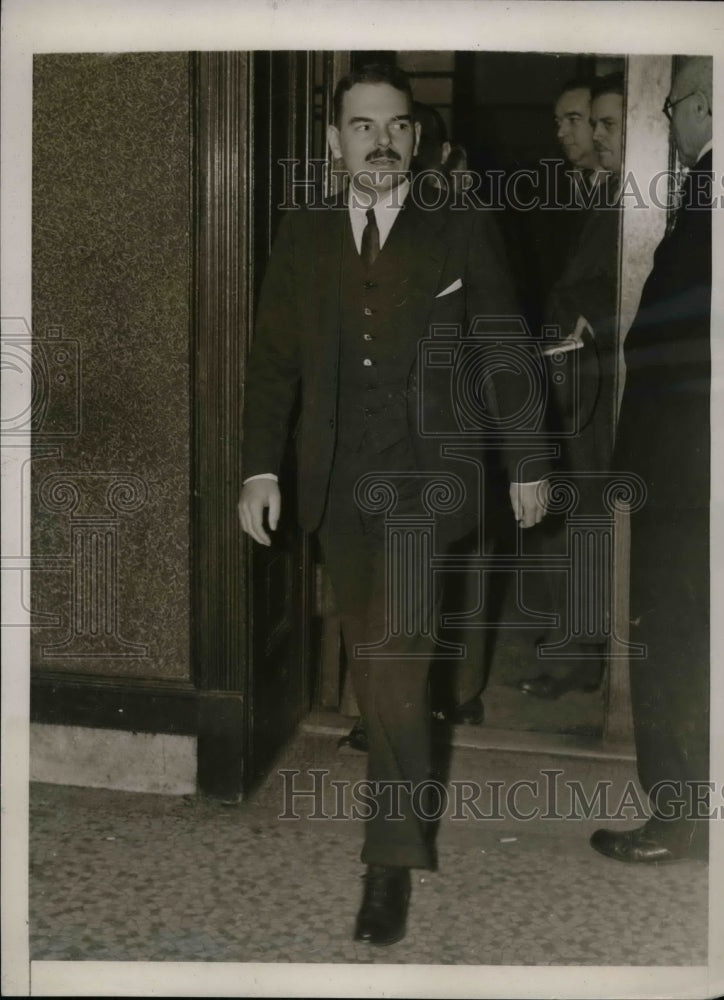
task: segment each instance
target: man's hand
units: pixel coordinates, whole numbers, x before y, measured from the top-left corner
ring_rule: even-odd
[[[515,518],[523,528],[531,527],[541,521],[547,509],[549,486],[547,479],[531,483],[510,483],[510,497]]]
[[[259,543],[267,546],[271,546],[271,539],[264,529],[263,524],[263,515],[265,508],[269,510],[269,526],[272,531],[277,529],[281,506],[281,495],[277,482],[271,479],[259,479],[249,480],[242,488],[238,508],[241,526],[243,530]]]

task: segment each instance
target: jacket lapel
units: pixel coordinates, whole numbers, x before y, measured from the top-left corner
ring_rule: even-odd
[[[336,372],[339,350],[341,270],[346,229],[349,225],[347,207],[340,203],[334,203],[323,209],[310,213],[313,237],[309,250],[305,271],[307,275],[306,283],[310,302],[315,303],[317,312],[315,325],[320,337],[319,348],[321,352],[319,359],[320,366],[325,365],[326,370]]]
[[[446,247],[443,237],[445,213],[438,211],[425,211],[413,203],[409,195],[391,230],[375,266],[383,268],[388,275],[392,276],[396,287],[395,303],[385,323],[395,335],[408,340],[412,351],[416,351],[419,338],[424,335],[426,323],[439,283],[446,256]]]

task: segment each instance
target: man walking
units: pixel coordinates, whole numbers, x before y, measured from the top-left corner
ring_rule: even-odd
[[[366,823],[362,861],[366,864],[365,891],[355,929],[356,940],[387,945],[403,937],[410,889],[409,868],[434,868],[434,851],[417,793],[430,777],[429,667],[436,647],[429,630],[418,625],[431,617],[429,587],[417,585],[402,595],[407,619],[419,626],[396,634],[396,649],[370,657],[363,647],[382,641],[389,631],[385,518],[362,487],[367,474],[386,481],[396,517],[430,517],[430,483],[442,480],[460,497],[434,526],[439,551],[477,527],[482,468],[474,454],[443,457],[437,439],[420,433],[419,420],[444,425],[452,415],[450,380],[426,381],[418,365],[419,346],[434,326],[460,330],[465,337],[474,318],[517,316],[496,233],[487,213],[433,210],[414,203],[407,174],[418,139],[408,78],[394,67],[368,67],[341,80],[335,94],[335,120],[327,135],[334,156],[342,160],[351,180],[346,197],[332,208],[291,212],[283,219],[263,285],[246,392],[243,463],[245,479],[239,506],[242,528],[261,544],[271,544],[262,519],[266,510],[272,531],[278,522],[281,498],[275,479],[288,431],[289,412],[301,381],[301,417],[297,439],[300,523],[305,530],[317,529],[339,611],[356,695],[369,739],[368,772],[377,808]],[[513,509],[523,527],[536,523],[544,513],[536,483],[541,471],[524,453],[510,451]],[[506,374],[487,399],[503,416],[525,412],[531,391],[528,383]],[[389,785],[401,790],[392,820],[389,814]]]

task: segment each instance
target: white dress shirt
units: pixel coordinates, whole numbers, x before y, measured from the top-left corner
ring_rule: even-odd
[[[378,198],[374,206],[375,217],[379,232],[380,250],[384,245],[386,240],[410,190],[410,181],[405,178],[401,183]],[[367,223],[366,214],[370,206],[370,199],[365,192],[360,192],[350,185],[348,209],[353,235],[358,253],[361,253],[362,234]]]

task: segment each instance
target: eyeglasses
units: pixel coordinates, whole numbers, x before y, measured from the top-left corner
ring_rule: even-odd
[[[673,108],[690,97],[695,95],[698,91],[693,91],[675,101],[672,102],[668,96],[666,99],[663,106],[663,113],[670,122],[672,118],[671,112]],[[709,110],[709,114],[711,114],[711,110]]]

